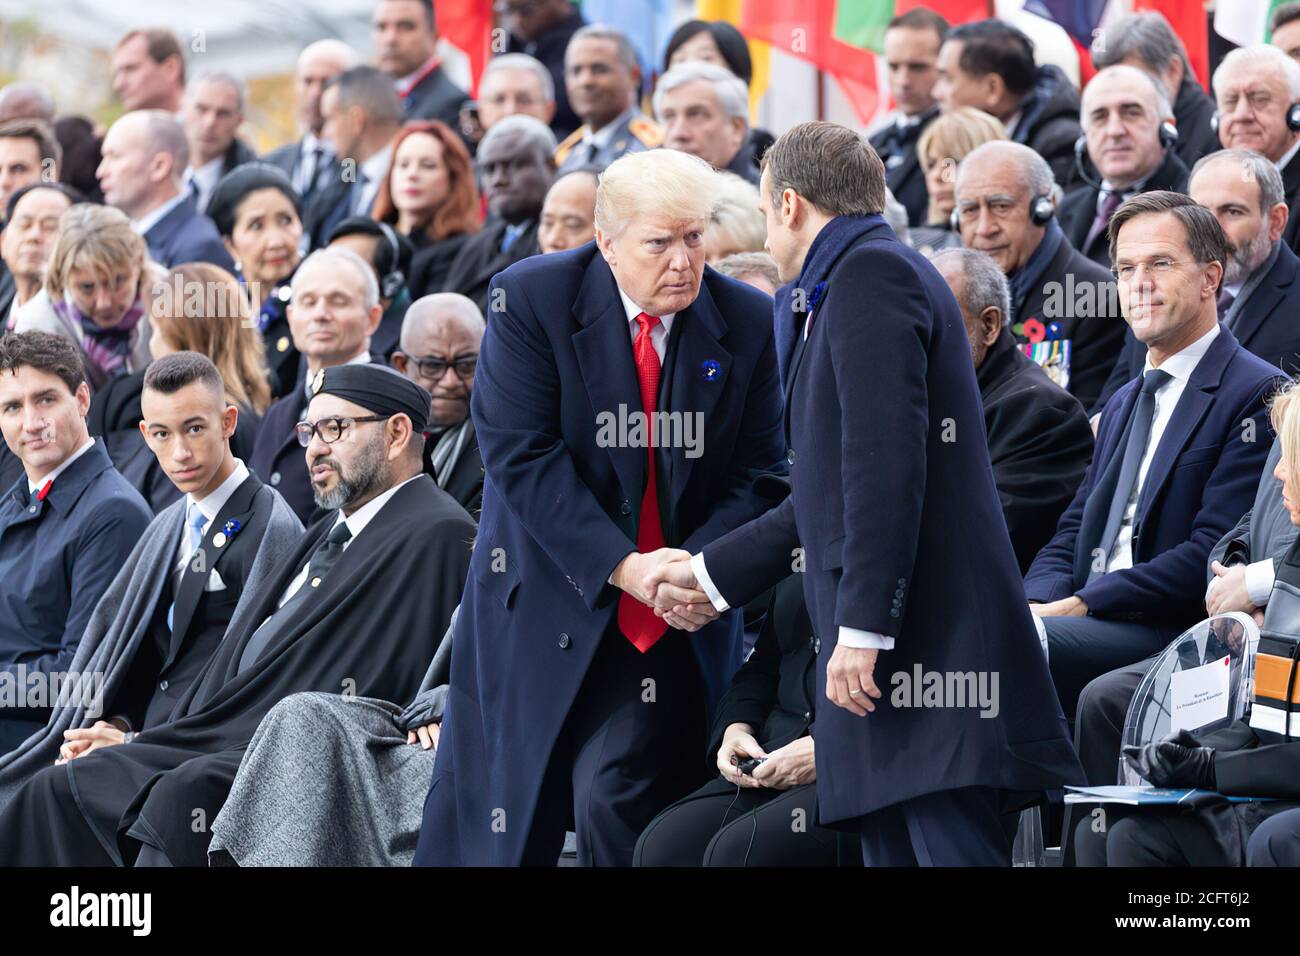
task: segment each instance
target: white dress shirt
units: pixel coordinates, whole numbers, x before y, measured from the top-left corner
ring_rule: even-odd
[[[1172,377],[1154,392],[1155,408],[1150,434],[1140,464],[1136,483],[1128,502],[1116,540],[1106,565],[1106,572],[1131,568],[1133,564],[1132,551],[1132,535],[1137,503],[1153,458],[1178,402],[1193,372],[1220,331],[1217,322],[1206,334],[1177,353],[1167,358],[1159,367]],[[1148,356],[1144,364],[1143,375],[1154,368]],[[1122,448],[1116,452],[1122,454]]]
[[[584,124],[582,128],[581,144],[588,149],[593,145],[598,149],[603,149],[611,143],[617,129],[636,111],[637,107],[633,105],[626,110],[612,121],[598,130],[592,131],[588,125]]]
[[[192,167],[188,168],[185,175],[185,189],[188,194],[191,181],[197,186],[198,194],[196,201],[199,212],[204,212],[221,177],[224,156],[220,156],[196,169]]]
[[[175,196],[131,223],[134,230],[137,234],[143,237],[162,219],[185,200],[188,194],[182,191]]]
[[[337,513],[336,521],[331,530],[339,524],[347,524],[352,536],[342,546],[344,551],[353,543],[366,527],[402,486],[423,476],[423,472],[382,493],[358,509],[349,516],[345,516],[341,508]],[[277,604],[277,610],[293,597],[306,581],[310,565],[310,558],[288,586]]]
[[[651,342],[659,359],[661,367],[665,357],[668,339],[675,313],[669,313],[659,317],[660,321],[650,332]],[[640,328],[637,318],[644,310],[628,297],[620,287],[619,292],[628,320],[631,339],[634,343]]]
[[[93,437],[89,439],[59,465],[41,478],[39,484],[33,484],[29,476],[28,480],[29,495],[33,495],[47,483],[53,481],[76,461],[92,448],[95,442]]]
[[[215,490],[202,499],[196,499],[191,492],[186,494],[185,520],[178,543],[177,564],[184,565],[189,559],[192,551],[189,536],[188,517],[192,506],[197,506],[205,519],[201,534],[206,537],[212,523],[220,513],[233,493],[249,476],[249,472],[242,460],[236,458],[234,471]]]

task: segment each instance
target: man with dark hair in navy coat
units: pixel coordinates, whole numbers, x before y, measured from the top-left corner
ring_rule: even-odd
[[[645,580],[660,561],[691,552],[763,512],[768,502],[750,488],[757,476],[780,472],[784,446],[769,296],[704,267],[704,234],[718,192],[716,174],[706,162],[683,152],[659,150],[628,154],[605,170],[596,201],[597,243],[520,262],[494,277],[487,301],[494,307],[480,351],[471,408],[486,474],[478,536],[454,634],[449,697],[415,860],[417,865],[555,864],[568,829],[576,829],[578,861],[585,865],[630,865],[637,837],[658,812],[705,781],[708,714],[741,662],[742,619],[734,613],[693,635],[671,627],[655,613]]]
[[[1115,394],[1102,411],[1094,456],[1076,496],[1025,576],[1025,591],[1045,631],[1052,676],[1066,712],[1073,715],[1080,691],[1092,678],[1155,654],[1182,631],[1204,617],[1204,574],[1210,550],[1249,508],[1271,443],[1265,401],[1281,379],[1279,370],[1246,351],[1217,319],[1216,302],[1229,252],[1227,240],[1213,213],[1184,194],[1155,190],[1129,198],[1115,213],[1108,228],[1122,311],[1136,339],[1148,348],[1144,371]]]
[[[785,280],[797,331],[786,367],[785,424],[793,494],[773,510],[653,575],[656,602],[669,622],[689,627],[717,612],[742,604],[789,572],[792,549],[798,554],[818,658],[818,690],[836,705],[816,712],[817,822],[859,831],[866,865],[1009,865],[1017,810],[1082,777],[1026,605],[985,442],[981,400],[960,310],[943,278],[923,256],[900,243],[881,217],[885,193],[883,164],[866,140],[850,129],[826,123],[804,123],[786,132],[767,152],[759,197],[767,217],[767,244]]]

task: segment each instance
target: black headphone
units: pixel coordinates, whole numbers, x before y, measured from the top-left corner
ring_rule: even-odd
[[[1087,146],[1086,135],[1081,135],[1076,140],[1074,146],[1074,159],[1075,169],[1079,176],[1089,185],[1098,190],[1104,190],[1102,182],[1091,174],[1085,161]],[[1160,144],[1165,153],[1176,147],[1179,141],[1179,135],[1175,125],[1168,121],[1162,121],[1158,128],[1158,136]],[[1300,122],[1300,111],[1297,111],[1297,121]],[[1300,103],[1296,103],[1296,107],[1300,108]]]
[[[1040,195],[1032,200],[1030,204],[1030,222],[1037,226],[1044,226],[1054,217],[1055,208],[1050,195]],[[959,210],[955,206],[950,215],[950,229],[954,232],[959,232]]]
[[[380,280],[381,296],[385,299],[392,300],[398,295],[406,283],[406,277],[400,266],[401,252],[398,239],[393,229],[388,223],[377,220],[377,224],[390,247],[392,255],[390,269]]]
[[[1300,130],[1300,101],[1295,101],[1288,108],[1286,115],[1286,122],[1288,129],[1294,132]],[[1210,125],[1213,132],[1218,133],[1219,125],[1219,113],[1217,108],[1212,115],[1210,121]]]

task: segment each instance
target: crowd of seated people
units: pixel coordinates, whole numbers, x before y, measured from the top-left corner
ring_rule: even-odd
[[[925,7],[894,16],[882,35],[892,112],[870,131],[816,123],[770,132],[753,124],[747,39],[731,23],[690,20],[648,64],[630,38],[565,0],[499,5],[509,44],[486,61],[472,100],[443,59],[431,0],[374,0],[371,51],[322,38],[293,64],[296,137],[259,157],[245,139],[252,110],[242,76],[194,69],[171,29],[133,29],[113,46],[111,85],[123,111],[106,129],[64,111],[40,85],[20,79],[0,96],[0,865],[377,865],[509,863],[664,866],[863,866],[905,861],[1006,863],[1021,810],[1038,804],[1067,865],[1300,865],[1300,802],[1287,700],[1279,728],[1248,715],[1126,747],[1124,721],[1144,676],[1177,637],[1212,615],[1245,614],[1274,648],[1300,644],[1300,400],[1290,377],[1300,372],[1300,45],[1300,2],[1272,11],[1272,40],[1221,55],[1203,89],[1182,40],[1158,11],[1125,13],[1099,30],[1081,89],[1004,19],[951,24]],[[859,504],[847,483],[810,512],[800,491],[843,450],[846,474],[894,468],[848,431],[832,443],[798,412],[831,395],[901,429],[930,413],[929,462],[961,445],[973,515],[994,517],[988,562],[950,553],[953,595],[991,589],[985,614],[1004,614],[1034,654],[989,630],[986,661],[1007,660],[1000,706],[1060,723],[1014,782],[990,773],[993,726],[925,723],[896,700],[886,672],[837,698],[832,652],[869,650],[890,667],[931,624],[909,569],[876,596],[897,633],[825,618],[825,581],[857,580],[851,533],[814,541],[816,522]],[[1217,792],[1192,813],[1108,806],[1110,826],[1061,810],[1062,786],[1115,784],[1122,766],[1150,785]],[[936,726],[971,737],[969,759],[895,769],[887,745],[851,736],[874,721],[922,750]],[[966,540],[976,525],[897,482],[867,510],[925,516],[915,538]],[[890,378],[845,384],[878,344],[926,395],[903,410]],[[680,430],[645,446],[603,430],[661,414]],[[819,359],[818,332],[850,307],[862,324]],[[880,323],[910,308],[936,321],[905,341]],[[846,304],[842,264],[857,255],[868,287]],[[764,564],[756,555],[789,528],[798,525],[798,547]],[[964,800],[970,833],[939,838]],[[1253,708],[1276,708],[1261,683]]]

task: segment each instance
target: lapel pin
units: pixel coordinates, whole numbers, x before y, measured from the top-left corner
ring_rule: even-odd
[[[720,380],[721,374],[721,365],[716,359],[706,359],[701,366],[701,374],[703,379],[708,382],[714,382]]]
[[[276,347],[276,351],[283,353],[289,348],[290,342],[289,338],[286,336],[282,336],[277,340]]]
[[[218,548],[222,548],[227,543],[241,530],[242,526],[240,522],[236,519],[231,519],[224,524],[222,531],[217,533],[213,539],[213,545]]]
[[[214,536],[212,544],[219,549],[225,545],[227,541],[227,537],[223,532],[219,532]]]
[[[321,583],[321,578],[317,577],[311,580],[311,588],[317,588]]]

